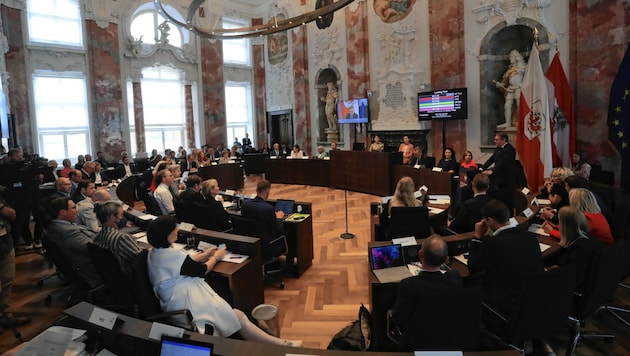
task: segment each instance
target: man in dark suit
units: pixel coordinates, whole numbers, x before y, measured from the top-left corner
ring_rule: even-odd
[[[490,179],[486,175],[479,173],[473,178],[472,187],[474,193],[474,197],[463,202],[454,213],[454,218],[449,226],[450,229],[458,233],[474,231],[476,223],[482,220],[482,209],[491,199],[486,193],[490,185]]]
[[[77,188],[75,192],[71,197],[75,204],[86,198],[91,198],[95,191],[95,184],[88,179],[82,179],[78,184]]]
[[[56,161],[55,160],[52,160],[48,161],[48,167],[43,173],[44,176],[42,180],[42,183],[48,183],[55,182],[58,177],[59,179],[59,176],[57,170],[58,165]]]
[[[490,194],[506,203],[511,213],[513,206],[513,196],[516,188],[515,171],[516,150],[508,141],[508,135],[504,133],[500,134],[496,133],[494,138],[494,142],[497,148],[493,154],[482,166],[483,173],[489,176],[494,188],[496,188],[495,194]],[[494,163],[494,167],[490,168]]]
[[[265,179],[258,182],[256,190],[257,196],[253,199],[243,201],[241,213],[243,217],[255,220],[263,242],[263,258],[267,260],[272,257],[280,255],[283,248],[279,244],[273,245],[269,245],[270,241],[284,234],[282,222],[278,220],[284,216],[283,211],[275,211],[274,206],[267,202],[270,193],[271,183]],[[287,261],[292,262],[287,255]]]
[[[195,156],[191,153],[186,156],[186,159],[182,159],[180,163],[181,171],[181,172],[185,172],[196,171],[198,167],[198,164],[196,160],[195,161]],[[212,157],[208,157],[212,160],[214,158]]]
[[[188,209],[192,209],[195,202],[202,204],[204,200],[203,196],[200,192],[202,179],[197,175],[195,174],[188,177],[186,183],[186,189],[181,192],[178,198],[184,205]]]
[[[89,161],[82,166],[81,171],[82,175],[82,179],[91,179],[91,176],[95,169],[95,162]]]
[[[274,157],[279,158],[283,157],[282,153],[280,149],[280,145],[278,143],[274,143],[273,145],[273,149],[270,152],[270,157]]]
[[[346,120],[351,119],[357,119],[359,118],[357,113],[354,112],[354,107],[350,106],[349,109],[348,113],[347,113],[345,118]]]
[[[135,165],[130,160],[129,156],[123,156],[122,159],[122,164],[117,167],[117,176],[120,177],[126,177],[140,173],[138,171],[138,170]]]
[[[509,221],[509,211],[505,204],[497,200],[490,200],[482,210],[483,219],[475,225],[474,237],[470,244],[471,249],[468,260],[468,267],[471,273],[486,272],[483,276],[483,292],[485,301],[492,307],[505,315],[510,315],[518,301],[522,280],[527,274],[543,271],[543,260],[538,241],[534,234],[520,227],[511,225]],[[492,236],[484,236],[489,228],[493,231]]]
[[[82,179],[82,171],[75,169],[76,170],[72,170],[69,174],[69,178],[71,183],[71,187],[70,196],[74,195],[77,190],[78,186],[78,184]]]
[[[416,166],[417,165],[421,167],[426,167],[426,160],[424,156],[423,155],[422,150],[420,146],[415,146],[414,148],[413,155],[410,160],[408,164],[412,166]]]
[[[75,269],[91,287],[95,287],[103,283],[101,278],[97,271],[94,267],[86,244],[93,242],[94,237],[93,233],[84,226],[72,224],[76,218],[77,214],[75,203],[68,197],[63,198],[57,198],[52,201],[50,207],[50,213],[54,218],[48,226],[47,231],[48,239],[58,247],[67,263]]]
[[[448,250],[445,241],[440,236],[433,236],[424,240],[422,248],[418,253],[422,266],[421,272],[416,276],[403,279],[400,283],[398,293],[393,312],[392,317],[393,322],[406,334],[409,329],[417,325],[418,321],[412,320],[414,313],[414,308],[416,304],[424,302],[417,296],[421,293],[429,291],[448,293],[451,290],[462,287],[462,280],[458,273],[452,270],[444,272],[440,270],[441,265],[448,262]]]
[[[90,180],[95,183],[96,186],[106,186],[113,180],[102,170],[102,166],[100,162],[94,162],[94,170],[90,176]]]

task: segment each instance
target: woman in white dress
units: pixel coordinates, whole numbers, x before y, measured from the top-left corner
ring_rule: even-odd
[[[175,218],[171,216],[161,216],[150,224],[147,230],[147,236],[149,243],[154,247],[149,252],[147,261],[150,281],[164,311],[171,311],[181,309],[189,309],[199,333],[204,333],[206,324],[214,325],[214,336],[228,337],[238,331],[245,340],[290,346],[301,346],[301,341],[294,341],[277,338],[266,333],[251,322],[242,311],[233,308],[223,299],[205,282],[204,277],[225,255],[225,249],[212,248],[190,257],[184,250],[173,248],[173,244],[177,239],[178,230]]]

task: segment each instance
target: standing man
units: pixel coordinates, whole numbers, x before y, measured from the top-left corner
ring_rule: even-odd
[[[15,275],[15,253],[13,239],[11,235],[11,222],[16,219],[16,211],[9,206],[4,198],[0,194],[0,281],[2,285],[0,288],[0,305],[9,306],[12,293],[12,285]],[[15,317],[10,315],[8,320],[4,320],[0,323],[0,327],[6,327],[22,325],[31,321],[31,318],[21,317]]]
[[[496,146],[495,152],[482,166],[483,173],[489,176],[491,182],[496,191],[494,195],[505,203],[512,214],[513,204],[513,196],[516,188],[515,171],[516,150],[508,141],[508,135],[504,133],[497,133],[494,138],[494,142]],[[494,166],[490,168],[493,164]]]
[[[243,151],[244,153],[248,153],[250,152],[252,147],[252,143],[248,133],[245,133],[245,137],[242,140],[242,145]]]

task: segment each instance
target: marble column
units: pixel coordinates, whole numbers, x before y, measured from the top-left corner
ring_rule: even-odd
[[[367,91],[369,87],[370,78],[369,73],[369,52],[367,8],[367,1],[361,1],[356,6],[356,11],[352,11],[353,6],[349,6],[345,8],[346,34],[348,65],[347,67],[348,99],[367,97]],[[363,124],[356,124],[360,126],[351,131],[351,135],[357,135],[357,129],[364,133],[366,132]],[[365,134],[361,137],[353,137],[352,141],[365,142],[366,138]]]
[[[132,78],[133,102],[135,134],[136,144],[136,152],[147,152],[146,147],[145,133],[144,118],[143,105],[141,85],[141,76],[137,75]]]
[[[570,27],[571,39],[569,75],[574,93],[577,133],[577,148],[586,152],[589,162],[600,163],[603,169],[615,171],[615,178],[619,183],[621,158],[609,142],[607,122],[609,98],[611,86],[624,54],[630,40],[630,11],[624,1],[607,1],[573,0],[570,3]]]
[[[431,89],[446,89],[466,86],[465,76],[464,10],[464,0],[445,1],[441,0],[429,0],[429,22],[431,57]],[[443,124],[447,125],[446,130],[447,134],[446,145],[454,148],[459,162],[461,153],[467,148],[466,135],[466,120],[457,120],[452,122],[438,121],[432,122],[431,131],[432,144],[430,153],[439,160],[442,156],[442,136]],[[468,118],[475,120],[477,118]]]
[[[89,86],[91,90],[92,110],[91,128],[93,133],[93,147],[98,151],[103,151],[108,160],[112,161],[120,157],[121,152],[128,149],[124,141],[123,131],[124,123],[120,56],[118,25],[111,23],[104,29],[91,20],[86,20],[86,39],[90,78]]]
[[[254,127],[255,133],[251,133],[251,137],[255,137],[255,142],[256,148],[261,148],[263,143],[267,141],[266,109],[265,102],[266,93],[265,86],[265,71],[264,42],[260,42],[260,44],[254,41],[253,48],[253,69],[254,81],[253,85],[254,95]],[[263,24],[263,20],[259,18],[257,19],[252,19],[252,26]]]
[[[232,142],[227,142],[226,135],[226,118],[224,77],[223,66],[222,41],[219,40],[212,43],[205,39],[200,39],[201,53],[201,71],[202,81],[200,85],[203,95],[203,120],[205,131],[205,142],[201,142],[199,145],[208,144],[214,147],[221,143],[226,145]]]
[[[308,58],[306,26],[301,26],[297,28],[289,31],[291,36],[292,46],[293,70],[294,81],[293,85],[294,89],[294,118],[295,142],[308,151],[311,146],[311,119],[309,115],[309,91],[308,68]],[[308,152],[309,155],[313,152]]]
[[[185,127],[186,137],[186,141],[185,145],[187,149],[191,147],[195,147],[195,127],[194,118],[193,105],[192,86],[189,82],[184,85],[185,97],[185,121],[186,129]]]
[[[32,140],[32,136],[31,109],[29,105],[27,83],[31,80],[27,80],[25,55],[27,50],[24,45],[24,38],[22,22],[22,10],[16,9],[1,5],[3,28],[8,43],[9,49],[5,56],[7,73],[8,73],[8,93],[7,98],[10,108],[10,113],[14,114],[15,120],[16,144],[22,147],[26,153],[34,153],[34,144]]]

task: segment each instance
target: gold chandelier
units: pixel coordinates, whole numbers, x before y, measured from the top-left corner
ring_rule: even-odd
[[[318,5],[325,4],[317,7],[315,10],[287,19],[278,19],[275,15],[272,21],[266,24],[246,27],[228,29],[218,28],[205,28],[194,24],[193,18],[198,10],[205,0],[193,0],[189,6],[186,19],[186,24],[175,18],[166,11],[160,0],[154,0],[155,7],[160,14],[170,22],[180,27],[188,30],[201,37],[219,40],[235,39],[262,36],[284,31],[318,20],[322,21],[325,17],[346,6],[355,0],[341,0],[335,1],[329,0],[317,1]],[[321,27],[317,27],[324,28],[329,26]]]

